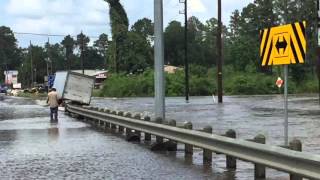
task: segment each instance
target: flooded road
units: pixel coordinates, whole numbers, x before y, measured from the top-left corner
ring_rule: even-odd
[[[182,123],[186,121],[192,122],[195,129],[200,129],[207,125],[212,125],[214,134],[223,134],[229,129],[234,129],[237,133],[237,137],[244,139],[252,138],[258,134],[262,134],[266,136],[267,144],[280,145],[284,143],[284,124],[283,96],[279,95],[271,95],[266,96],[240,96],[224,97],[224,103],[220,104],[214,103],[212,97],[191,97],[189,103],[185,103],[184,98],[166,98],[166,119],[174,119]],[[320,154],[320,107],[317,95],[306,95],[302,96],[289,96],[289,141],[295,138],[302,140],[304,151],[313,152]],[[119,110],[138,112],[152,116],[154,99],[150,98],[125,98],[117,99],[107,98],[103,99],[93,99],[92,104],[98,106]]]
[[[238,161],[238,170],[230,171],[225,168],[225,157],[221,155],[214,155],[212,167],[203,167],[202,162],[202,149],[195,149],[193,158],[185,160],[183,146],[179,145],[177,153],[162,153],[149,151],[147,143],[134,144],[126,142],[122,136],[108,132],[104,132],[59,112],[59,123],[49,123],[49,108],[41,106],[42,102],[21,98],[5,97],[0,103],[0,179],[175,179],[219,179],[230,180],[234,179],[241,180],[253,179],[253,164]],[[283,140],[283,125],[282,110],[283,104],[281,96],[267,96],[245,97],[226,97],[224,105],[212,104],[212,97],[192,97],[190,103],[186,104],[182,98],[167,98],[167,119],[175,119],[179,122],[192,121],[195,128],[201,128],[207,125],[213,126],[214,132],[220,134],[231,128],[235,129],[241,139],[251,138],[259,133],[266,135],[268,144],[281,144]],[[320,109],[315,96],[290,97],[289,106],[289,135],[291,139],[295,137],[303,141],[303,150],[320,154],[320,134],[319,130]],[[153,110],[153,98],[145,98],[114,99],[110,98],[94,98],[92,104],[119,110],[138,112],[150,115]],[[287,174],[267,169],[267,179],[289,179]]]

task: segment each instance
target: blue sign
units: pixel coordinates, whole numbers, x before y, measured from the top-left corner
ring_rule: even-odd
[[[54,84],[55,76],[56,75],[49,75],[48,78],[48,87],[51,88],[52,88],[53,84]]]

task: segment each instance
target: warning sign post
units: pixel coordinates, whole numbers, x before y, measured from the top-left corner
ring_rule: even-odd
[[[288,64],[301,64],[305,62],[306,52],[307,49],[306,44],[306,21],[284,25],[270,28],[268,28],[260,31],[260,52],[261,64],[262,66],[283,65],[284,67],[284,115],[285,119],[284,124],[284,143],[287,147],[288,143]]]

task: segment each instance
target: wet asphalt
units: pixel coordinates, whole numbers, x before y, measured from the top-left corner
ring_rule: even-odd
[[[225,157],[221,155],[214,155],[212,167],[202,166],[202,149],[195,149],[193,159],[184,159],[183,145],[179,145],[177,153],[155,152],[149,151],[149,145],[143,142],[138,144],[128,143],[121,135],[103,131],[69,116],[59,111],[59,123],[49,123],[49,108],[45,107],[43,101],[11,97],[1,97],[0,102],[0,179],[145,179],[244,179],[253,179],[253,164],[239,161],[237,170],[233,171],[225,169]],[[195,128],[201,128],[207,125],[213,126],[214,133],[221,134],[231,128],[236,130],[239,138],[244,139],[251,138],[260,133],[266,135],[268,144],[280,145],[283,141],[283,104],[281,96],[237,96],[233,97],[226,97],[223,106],[212,102],[212,97],[192,97],[190,103],[186,104],[182,98],[167,98],[167,119],[175,119],[180,123],[191,121]],[[320,109],[315,96],[291,96],[289,103],[289,139],[297,138],[302,140],[304,151],[320,154],[319,143]],[[153,98],[125,98],[121,99],[105,98],[94,98],[91,105],[147,114],[153,116]],[[268,169],[267,174],[268,179],[288,179],[288,174]]]

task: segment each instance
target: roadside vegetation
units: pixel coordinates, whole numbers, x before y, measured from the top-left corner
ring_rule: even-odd
[[[21,97],[31,98],[34,99],[42,99],[47,97],[47,93],[36,93],[22,92],[18,92],[16,95],[16,96]]]
[[[234,72],[232,67],[226,67],[224,73],[224,95],[253,95],[274,94],[283,93],[283,88],[279,88],[274,84],[278,76],[277,73],[268,74],[251,72]],[[94,95],[98,96],[115,97],[129,97],[154,96],[154,71],[149,69],[140,74],[113,74],[105,81],[103,89],[99,91],[95,91]],[[191,66],[190,77],[190,96],[206,96],[216,94],[216,70],[212,68],[208,69],[196,66],[194,67]],[[173,74],[166,73],[166,96],[184,96],[184,70],[180,70]],[[318,93],[318,81],[316,76],[307,77],[301,82],[295,81],[291,75],[289,78],[289,93]]]
[[[152,20],[147,17],[139,19],[135,22],[130,22],[125,9],[121,0],[105,0],[108,5],[111,29],[111,39],[106,33],[102,33],[91,45],[89,36],[81,33],[76,36],[66,35],[61,42],[53,44],[47,43],[43,46],[31,45],[24,48],[18,47],[18,42],[10,27],[0,26],[0,67],[0,72],[4,72],[4,69],[19,70],[19,79],[23,87],[31,86],[32,82],[43,83],[44,77],[47,73],[47,64],[45,59],[50,58],[52,62],[52,71],[70,70],[81,69],[81,57],[83,57],[84,69],[107,69],[111,76],[106,80],[104,88],[100,91],[94,91],[93,95],[118,97],[129,96],[152,96],[154,92],[153,78],[154,56],[153,46],[154,34],[154,25]],[[305,20],[307,24],[306,32],[307,50],[305,63],[298,65],[289,65],[289,93],[307,93],[318,92],[318,83],[316,77],[320,78],[320,62],[316,56],[317,40],[317,20],[316,1],[306,1],[298,0],[294,1],[256,0],[240,10],[236,10],[230,14],[230,22],[223,24],[222,28],[223,46],[223,62],[224,94],[230,95],[247,94],[273,94],[281,92],[274,84],[278,76],[283,77],[283,71],[280,66],[262,67],[259,52],[260,43],[259,38],[260,30],[274,26]],[[187,21],[188,29],[187,33],[188,37],[188,59],[190,63],[190,95],[212,95],[216,90],[216,75],[217,47],[216,43],[218,20],[213,17],[205,20],[192,16]],[[172,20],[164,28],[164,58],[165,64],[183,68],[184,64],[184,26],[181,22]],[[184,96],[184,74],[183,69],[173,74],[166,74],[166,96]],[[0,73],[0,79],[4,80],[4,74]],[[32,66],[36,73],[30,72]],[[291,9],[285,13],[283,9]]]

